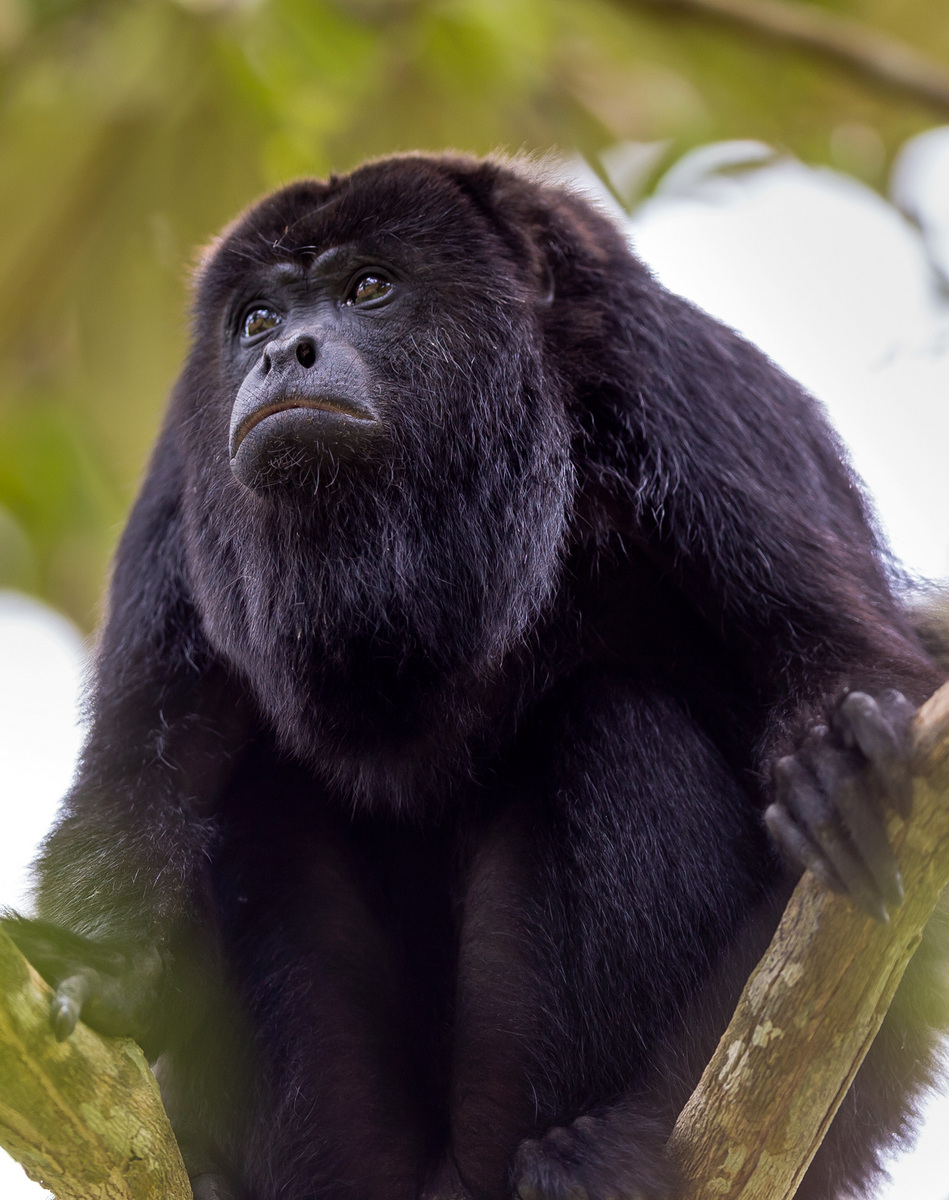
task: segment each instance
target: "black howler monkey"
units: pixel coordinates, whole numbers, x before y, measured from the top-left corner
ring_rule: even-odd
[[[884,802],[908,803],[907,726],[915,706],[942,681],[896,601],[857,486],[816,404],[750,344],[657,284],[610,221],[569,190],[503,161],[413,155],[368,164],[347,177],[297,183],[268,196],[222,233],[197,275],[193,345],[117,557],[91,697],[91,725],[77,778],[38,862],[38,920],[9,926],[57,991],[52,1020],[64,1037],[80,1015],[102,1031],[132,1033],[153,1057],[198,1197],[236,1200],[362,1200],[665,1197],[674,1183],[661,1149],[788,890],[787,855],[877,917],[900,900],[900,879],[883,830]],[[942,1013],[929,939],[799,1194],[821,1200],[867,1186],[932,1068],[932,1032]]]

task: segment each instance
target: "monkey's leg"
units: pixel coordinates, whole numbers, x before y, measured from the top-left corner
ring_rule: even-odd
[[[722,951],[771,881],[776,870],[755,805],[742,791],[713,746],[673,698],[633,678],[592,673],[551,699],[519,747],[509,780],[512,799],[505,817],[492,828],[475,862],[466,899],[461,954],[451,1147],[462,1181],[475,1196],[544,1196],[544,1200],[666,1194],[673,1176],[661,1152],[679,1100],[653,1085],[682,1064],[667,1047],[697,1035],[683,1015],[710,978]],[[687,1097],[690,1080],[671,1089]]]
[[[214,873],[214,904],[221,943],[220,1003],[205,1003],[203,1015],[164,1057],[161,1077],[176,1131],[194,1174],[224,1176],[236,1200],[385,1200],[415,1196],[426,1134],[410,1084],[418,1072],[406,1048],[402,972],[379,905],[370,867],[345,820],[334,815],[311,781],[286,772],[287,778],[245,775],[241,795],[229,796],[228,819]]]

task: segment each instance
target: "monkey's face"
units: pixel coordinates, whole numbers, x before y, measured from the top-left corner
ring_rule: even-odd
[[[412,398],[405,393],[409,374],[401,363],[406,345],[414,345],[422,323],[417,293],[425,285],[410,254],[388,255],[370,239],[337,243],[323,235],[325,243],[288,256],[276,250],[273,261],[258,263],[240,276],[226,304],[221,342],[221,368],[230,405],[227,434],[228,459],[235,479],[253,491],[333,477],[344,463],[356,460],[358,470],[369,471],[369,461],[392,457],[401,429],[412,420]]]
[[[374,344],[384,340],[377,327],[381,321],[398,325],[401,285],[390,267],[365,262],[354,246],[328,248],[310,264],[278,263],[259,279],[260,294],[240,308],[229,353],[246,370],[231,411],[228,448],[231,468],[236,478],[247,487],[258,488],[280,479],[287,471],[328,455],[340,459],[369,451],[373,438],[381,433],[381,414],[373,398],[372,373],[367,361]]]

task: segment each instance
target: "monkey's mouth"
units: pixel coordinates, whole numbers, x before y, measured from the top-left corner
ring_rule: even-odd
[[[309,395],[292,394],[261,404],[242,404],[239,398],[232,416],[229,440],[231,469],[237,479],[252,489],[269,486],[328,456],[337,460],[350,457],[365,448],[379,424],[377,414],[362,402],[330,395]]]
[[[269,418],[281,413],[291,413],[303,410],[318,414],[322,413],[331,414],[351,420],[372,423],[375,419],[374,415],[365,410],[361,411],[354,406],[329,397],[317,397],[311,398],[294,396],[262,406],[248,414],[233,429],[230,440],[230,455],[234,457],[245,437],[255,428]]]

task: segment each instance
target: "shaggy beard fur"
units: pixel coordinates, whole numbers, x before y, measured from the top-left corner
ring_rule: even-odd
[[[272,486],[253,493],[222,474],[197,474],[184,511],[191,529],[190,581],[210,642],[242,676],[288,751],[306,760],[353,802],[400,809],[470,773],[478,739],[498,717],[491,700],[506,658],[524,640],[556,590],[571,511],[573,484],[568,431],[555,403],[557,393],[528,354],[504,358],[479,405],[504,417],[491,423],[471,414],[472,396],[461,398],[432,385],[432,363],[402,363],[402,388],[377,397],[379,407],[395,413],[381,451],[350,461],[298,459],[280,463]]]

